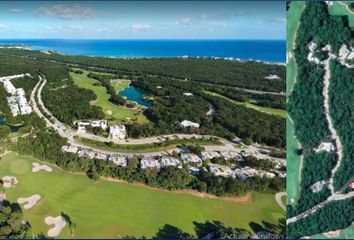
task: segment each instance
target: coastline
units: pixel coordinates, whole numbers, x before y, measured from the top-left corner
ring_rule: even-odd
[[[4,42],[0,38],[0,48],[10,48],[27,50],[36,51],[50,55],[52,53],[67,56],[81,56],[102,58],[123,59],[171,59],[175,58],[188,59],[208,59],[243,62],[252,62],[273,65],[279,65],[286,66],[286,55],[283,60],[280,60],[278,55],[277,59],[272,60],[269,56],[270,52],[265,52],[263,57],[242,56],[246,50],[230,50],[223,49],[216,51],[211,51],[208,53],[202,53],[198,54],[198,52],[192,53],[188,48],[179,50],[179,52],[170,52],[168,50],[155,54],[148,52],[143,52],[145,48],[140,48],[141,53],[139,53],[139,49],[128,53],[130,49],[122,51],[121,48],[126,46],[120,46],[116,48],[121,52],[117,53],[98,52],[93,54],[85,50],[70,53],[66,53],[65,50],[58,50],[58,46],[46,46],[38,44],[26,42],[26,40],[17,43],[15,38],[12,43],[11,40],[3,40]],[[221,41],[229,42],[233,41],[238,42],[245,42],[249,41],[250,43],[259,41],[260,42],[283,42],[283,40],[204,40],[212,42]],[[161,41],[165,42],[169,41],[184,42],[203,41],[201,40],[174,40],[146,40],[146,42]],[[62,39],[59,41],[64,41],[63,44],[67,41],[72,41],[70,40]],[[133,43],[139,41],[135,40],[128,40]],[[114,41],[129,41],[127,40],[111,40]],[[82,41],[89,41],[88,40],[79,40]],[[162,50],[160,48],[156,51]],[[40,39],[35,41],[41,41]],[[226,54],[230,52],[232,54]],[[173,45],[173,42],[170,44]]]

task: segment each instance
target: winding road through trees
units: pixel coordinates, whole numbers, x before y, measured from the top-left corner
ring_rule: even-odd
[[[354,191],[344,194],[340,193],[340,190],[335,193],[333,183],[335,174],[339,168],[342,160],[343,159],[342,144],[335,128],[334,127],[330,114],[329,93],[329,89],[331,76],[330,65],[331,60],[338,58],[331,52],[331,45],[327,45],[321,50],[329,52],[329,57],[319,64],[323,65],[325,72],[323,78],[323,83],[324,85],[322,93],[324,98],[324,111],[326,119],[328,123],[328,127],[331,134],[331,138],[335,141],[335,146],[336,150],[337,160],[335,167],[331,171],[331,176],[329,180],[329,184],[328,187],[331,191],[331,195],[325,200],[302,213],[294,217],[287,219],[287,224],[293,223],[310,215],[316,212],[320,209],[327,205],[329,202],[347,199],[348,198],[354,197]]]

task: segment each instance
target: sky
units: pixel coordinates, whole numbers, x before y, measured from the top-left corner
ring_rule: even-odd
[[[285,1],[164,1],[136,1],[107,1],[80,1],[76,2],[72,1],[33,1],[29,2],[11,1],[0,1],[0,39],[128,39],[285,39],[286,32],[285,13]]]

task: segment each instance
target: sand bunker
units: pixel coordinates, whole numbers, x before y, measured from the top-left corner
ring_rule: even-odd
[[[49,230],[47,234],[48,234],[49,237],[54,237],[59,236],[59,235],[61,231],[65,226],[66,225],[66,221],[64,217],[60,216],[54,218],[49,216],[45,218],[45,223],[48,225],[54,225],[54,227]]]
[[[37,172],[41,171],[42,170],[49,172],[52,172],[53,171],[51,167],[50,169],[50,167],[46,165],[42,165],[38,163],[32,163],[33,167],[32,168],[32,172],[36,173]]]
[[[41,196],[37,194],[35,195],[30,196],[32,197],[24,198],[20,198],[16,201],[20,204],[24,204],[25,203],[24,207],[25,209],[29,209],[33,207],[41,198]]]
[[[340,231],[342,230],[338,230],[334,231],[330,231],[322,234],[328,238],[336,238],[340,236]]]
[[[2,179],[3,183],[3,186],[6,188],[10,188],[19,182],[17,181],[16,177],[12,176],[4,176]]]

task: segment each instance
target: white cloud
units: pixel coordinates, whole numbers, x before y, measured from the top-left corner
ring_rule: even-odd
[[[212,27],[226,27],[227,25],[228,24],[224,22],[220,22],[212,21],[207,23],[209,24],[208,25]]]
[[[199,15],[199,18],[202,20],[215,20],[213,21],[222,20],[231,19],[233,18],[247,16],[252,14],[251,12],[247,11],[234,11],[236,12],[228,13],[204,13]]]
[[[67,5],[57,4],[58,5],[40,7],[37,11],[38,15],[43,15],[51,17],[55,17],[65,19],[79,19],[86,18],[91,16],[95,13],[94,12],[91,8],[87,7],[80,6],[79,4],[71,5],[72,6]]]
[[[191,24],[192,20],[190,17],[182,17],[176,21],[177,24],[186,25]]]
[[[14,8],[9,10],[13,13],[22,13],[23,10],[18,8]]]
[[[96,32],[101,33],[110,31],[107,29],[109,28],[101,27],[96,27],[92,26],[88,27],[76,24],[72,25],[68,25],[56,26],[46,26],[44,29],[45,32],[52,33],[94,33]]]
[[[7,25],[3,24],[0,23],[0,30],[6,30],[7,29]]]
[[[134,32],[135,31],[136,32],[137,31],[150,29],[152,27],[148,24],[144,24],[136,23],[134,24],[132,24],[132,28]]]

